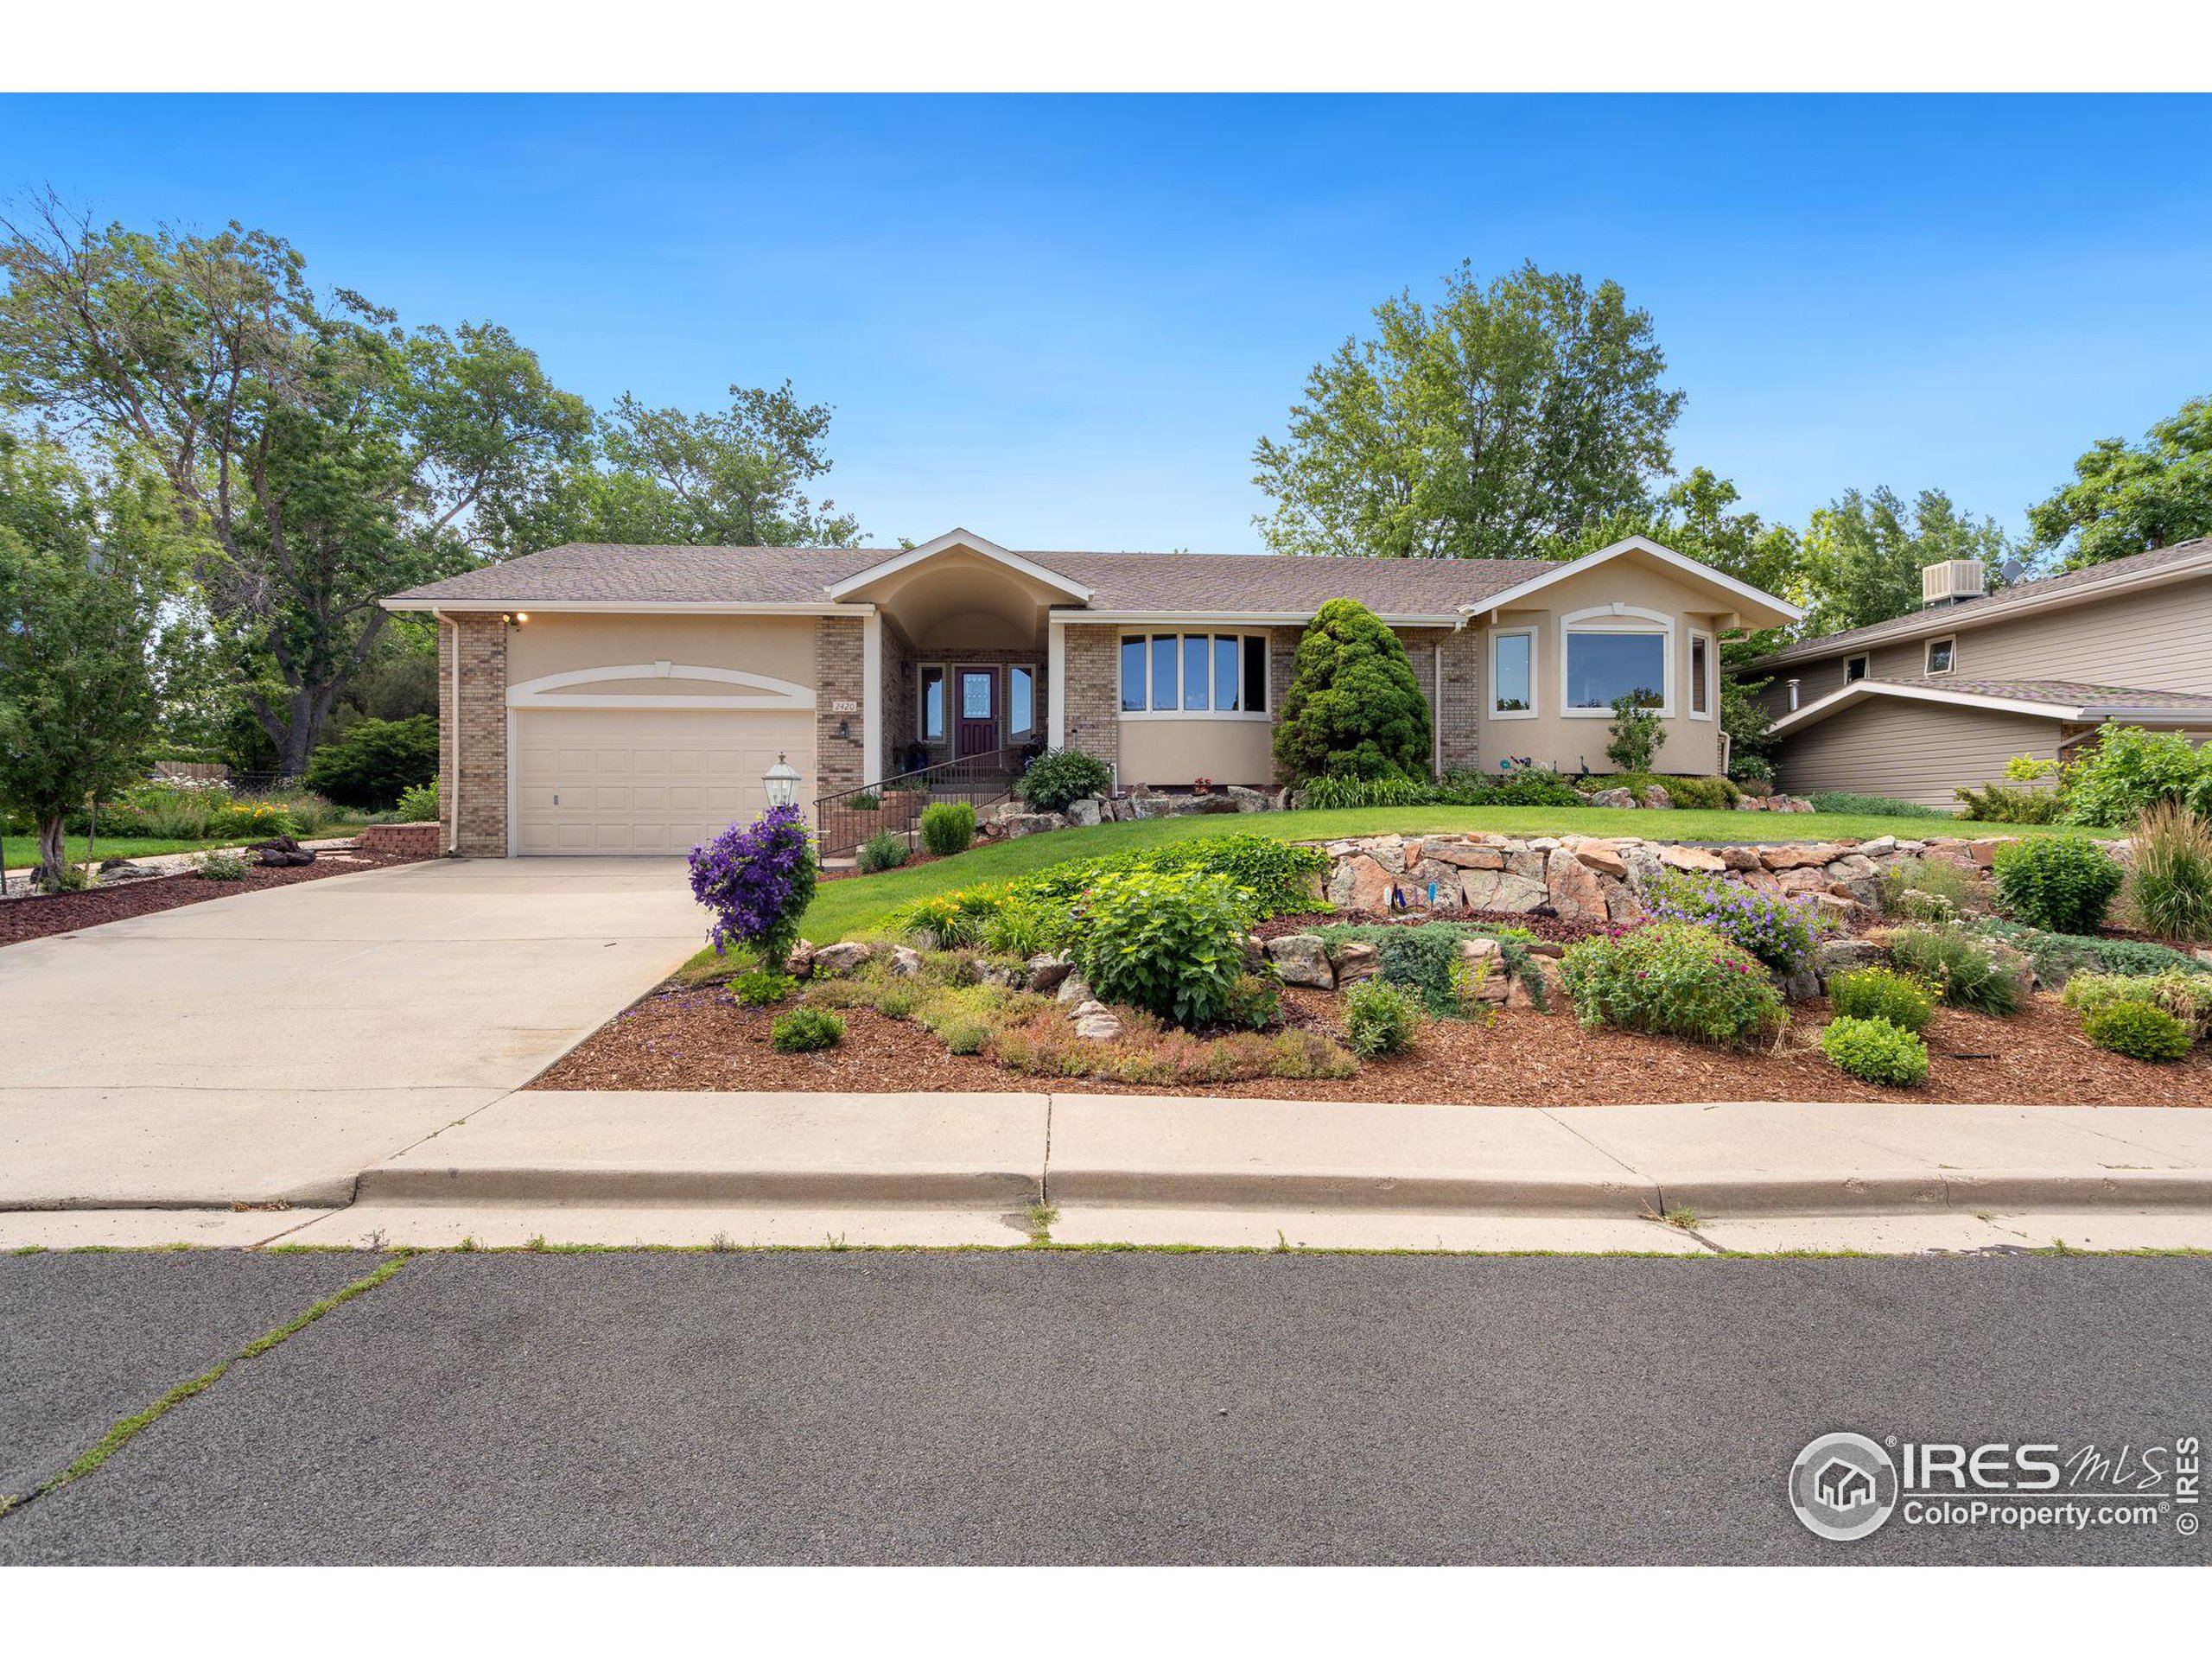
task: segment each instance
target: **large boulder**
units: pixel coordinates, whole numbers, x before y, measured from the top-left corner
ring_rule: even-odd
[[[842,942],[821,947],[815,950],[811,962],[811,974],[817,977],[836,977],[850,974],[868,962],[874,954],[874,949],[869,944],[856,942]]]
[[[1093,990],[1081,975],[1071,972],[1062,981],[1056,994],[1056,1003],[1065,1007],[1076,1007],[1095,1000]]]
[[[1368,944],[1355,942],[1340,945],[1334,962],[1337,985],[1341,988],[1360,981],[1376,977],[1380,973],[1379,955],[1376,947]]]
[[[1881,943],[1871,938],[1825,938],[1815,946],[1814,970],[1823,986],[1836,975],[1882,965],[1888,960],[1888,951]]]
[[[891,950],[892,971],[899,976],[916,977],[922,972],[923,958],[918,951],[906,944],[894,944]]]
[[[1099,798],[1085,797],[1069,803],[1066,812],[1066,819],[1071,825],[1084,827],[1094,826],[1101,823],[1103,817],[1104,804]]]
[[[1627,788],[1616,787],[1597,791],[1586,797],[1586,804],[1593,807],[1620,809],[1635,809],[1638,804],[1636,796]]]
[[[1587,867],[1602,876],[1620,880],[1626,878],[1628,869],[1619,849],[1611,842],[1601,841],[1585,841],[1575,843],[1573,849],[1576,857]]]
[[[1025,812],[1001,818],[1001,823],[1009,838],[1017,838],[1036,833],[1055,830],[1067,827],[1069,820],[1058,813],[1031,813]]]
[[[1050,995],[1057,991],[1072,971],[1071,963],[1067,957],[1052,953],[1040,953],[1028,958],[1025,964],[1025,982],[1027,989],[1040,995]]]
[[[1507,1001],[1513,976],[1504,959],[1502,949],[1494,939],[1470,938],[1460,941],[1457,954],[1464,965],[1465,981],[1475,999],[1487,1004],[1502,1004]]]
[[[1337,981],[1320,936],[1301,932],[1268,940],[1265,950],[1284,983],[1326,989],[1333,988]]]
[[[1671,810],[1674,804],[1669,791],[1662,785],[1654,783],[1645,786],[1640,792],[1639,805],[1649,810]]]
[[[1548,855],[1546,874],[1546,888],[1551,906],[1561,918],[1600,921],[1608,920],[1608,911],[1599,876],[1573,852],[1560,847]]]
[[[1388,911],[1393,883],[1392,874],[1374,857],[1363,852],[1346,858],[1338,864],[1331,877],[1327,895],[1330,902],[1340,909],[1375,912]]]
[[[1662,862],[1675,869],[1700,874],[1718,874],[1731,867],[1720,854],[1703,848],[1669,845],[1660,848],[1658,855]],[[1731,849],[1727,851],[1748,854],[1756,862],[1756,854],[1749,854],[1749,849]]]
[[[1548,892],[1542,880],[1510,871],[1497,872],[1470,870],[1462,880],[1463,902],[1467,909],[1504,913],[1526,913],[1548,902]]]
[[[1427,861],[1447,864],[1464,870],[1498,871],[1505,868],[1505,854],[1497,848],[1477,845],[1461,841],[1430,841],[1424,843],[1423,858]]]

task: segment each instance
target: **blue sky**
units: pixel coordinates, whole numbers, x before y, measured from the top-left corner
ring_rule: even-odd
[[[654,404],[712,404],[729,384],[793,381],[804,397],[836,405],[830,491],[879,540],[927,537],[958,522],[1014,547],[1255,550],[1252,443],[1281,428],[1307,370],[1401,287],[1427,296],[1462,258],[1492,274],[1523,261],[1618,280],[1649,312],[1687,400],[1675,456],[1736,479],[1751,506],[1796,523],[1847,486],[1940,487],[2013,529],[2094,437],[2139,433],[2212,384],[2212,170],[2201,166],[2206,99],[1496,98],[729,99],[16,97],[0,99],[0,193],[49,184],[104,218],[211,227],[233,218],[293,239],[320,283],[353,286],[416,323],[495,318],[538,350],[557,382],[601,404],[627,390]]]

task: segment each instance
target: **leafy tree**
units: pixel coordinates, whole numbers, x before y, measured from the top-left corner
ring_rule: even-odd
[[[138,774],[140,753],[154,734],[165,686],[188,669],[194,642],[188,628],[173,625],[176,600],[194,552],[167,486],[149,469],[120,464],[105,476],[87,476],[50,442],[24,442],[0,435],[0,796],[34,820],[38,840],[40,880],[52,888],[67,879],[63,823],[88,800],[118,791]]]
[[[1941,490],[1923,490],[1910,507],[1894,491],[1882,486],[1866,495],[1854,488],[1812,517],[1796,575],[1785,584],[1784,592],[1808,609],[1807,632],[1817,633],[1868,625],[1913,612],[1922,605],[1921,572],[1924,566],[1945,560],[1976,559],[1985,565],[1992,588],[2002,584],[2001,569],[2014,550],[1995,520],[1963,514]]]
[[[1307,626],[1295,655],[1293,677],[1272,741],[1278,771],[1286,782],[1299,785],[1321,777],[1425,779],[1428,777],[1432,741],[1429,710],[1402,642],[1372,612],[1356,601],[1339,599],[1325,602]]]
[[[1275,552],[1474,557],[1516,557],[1643,502],[1648,482],[1670,467],[1668,436],[1683,396],[1660,385],[1666,366],[1647,312],[1630,308],[1618,283],[1587,287],[1578,275],[1541,272],[1531,264],[1484,286],[1468,264],[1446,278],[1442,301],[1429,308],[1404,293],[1376,308],[1376,337],[1349,340],[1310,373],[1283,442],[1263,437],[1255,449],[1255,481],[1276,504],[1257,524]]]
[[[346,289],[325,298],[307,283],[304,258],[280,238],[235,226],[210,236],[94,228],[47,197],[21,224],[0,219],[0,401],[35,410],[69,435],[96,446],[135,445],[162,471],[205,548],[198,573],[214,632],[232,655],[242,692],[286,773],[301,772],[334,699],[387,626],[379,595],[465,568],[485,546],[493,518],[525,511],[580,449],[590,423],[586,405],[550,385],[534,357],[493,324],[407,334],[385,313]]]
[[[2189,400],[2176,415],[2152,427],[2144,442],[2132,446],[2115,437],[2100,440],[2074,464],[2075,481],[2029,511],[2032,545],[2041,551],[2064,550],[2063,569],[2078,569],[2212,534],[2212,397]]]
[[[377,810],[391,809],[407,790],[427,783],[437,774],[439,737],[435,715],[416,715],[397,721],[366,718],[351,723],[343,737],[321,747],[312,758],[305,778],[309,787],[341,804]]]
[[[732,404],[727,411],[696,414],[646,406],[626,393],[596,426],[595,458],[570,466],[550,491],[497,509],[494,533],[506,550],[526,551],[571,541],[683,545],[850,545],[861,539],[858,521],[826,499],[816,505],[800,487],[831,469],[823,442],[833,411],[826,405],[801,405],[788,382],[774,390],[731,386]]]

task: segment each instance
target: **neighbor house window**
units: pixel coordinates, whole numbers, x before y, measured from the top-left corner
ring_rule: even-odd
[[[931,743],[943,741],[946,732],[946,668],[938,665],[918,668],[918,734],[922,741]]]
[[[1007,671],[1007,724],[1009,737],[1025,737],[1033,733],[1036,725],[1035,707],[1036,669],[1027,665],[1012,665]]]
[[[1953,671],[1955,660],[1955,639],[1947,638],[1943,639],[1930,641],[1927,648],[1926,672],[1930,675],[1948,673]]]
[[[1532,717],[1535,713],[1535,669],[1534,658],[1535,632],[1531,628],[1496,632],[1491,637],[1491,714],[1505,717]]]
[[[1689,637],[1689,713],[1694,718],[1711,718],[1711,676],[1712,658],[1711,642],[1708,636],[1694,632]]]
[[[1122,641],[1120,707],[1124,715],[1192,714],[1214,715],[1265,715],[1268,703],[1268,641],[1265,636],[1225,633],[1126,635]]]
[[[1866,653],[1847,658],[1845,665],[1845,674],[1847,683],[1867,678],[1869,674],[1870,658]]]
[[[1565,708],[1569,714],[1593,715],[1609,711],[1615,700],[1630,696],[1640,706],[1666,711],[1670,709],[1668,654],[1671,635],[1665,627],[1610,621],[1601,626],[1574,626],[1580,616],[1566,619],[1562,671]]]

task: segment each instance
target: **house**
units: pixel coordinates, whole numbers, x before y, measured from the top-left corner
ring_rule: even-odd
[[[1795,793],[1846,789],[1939,805],[1955,804],[1954,789],[2000,778],[2010,756],[2069,759],[2107,722],[2212,734],[2212,539],[2202,538],[1986,594],[1978,562],[1944,562],[1924,570],[1923,608],[1891,620],[1797,641],[1748,665],[1746,675],[1771,679],[1761,696],[1774,721],[1778,785]]]
[[[1602,772],[1612,698],[1641,692],[1660,715],[1662,769],[1708,774],[1721,765],[1717,645],[1723,634],[1797,620],[1788,603],[1638,537],[1569,563],[1012,551],[963,529],[906,550],[563,545],[410,590],[385,602],[439,620],[443,835],[448,849],[474,855],[677,853],[763,807],[763,775],[782,755],[798,772],[804,804],[936,765],[1014,771],[1026,751],[1074,747],[1104,760],[1120,786],[1272,782],[1271,738],[1302,629],[1327,600],[1349,596],[1372,608],[1402,639],[1433,709],[1434,768],[1493,767],[1515,760]]]
[[[1815,1496],[1833,1509],[1845,1513],[1876,1501],[1876,1484],[1871,1474],[1865,1470],[1840,1458],[1834,1458],[1816,1474],[1815,1484]]]

